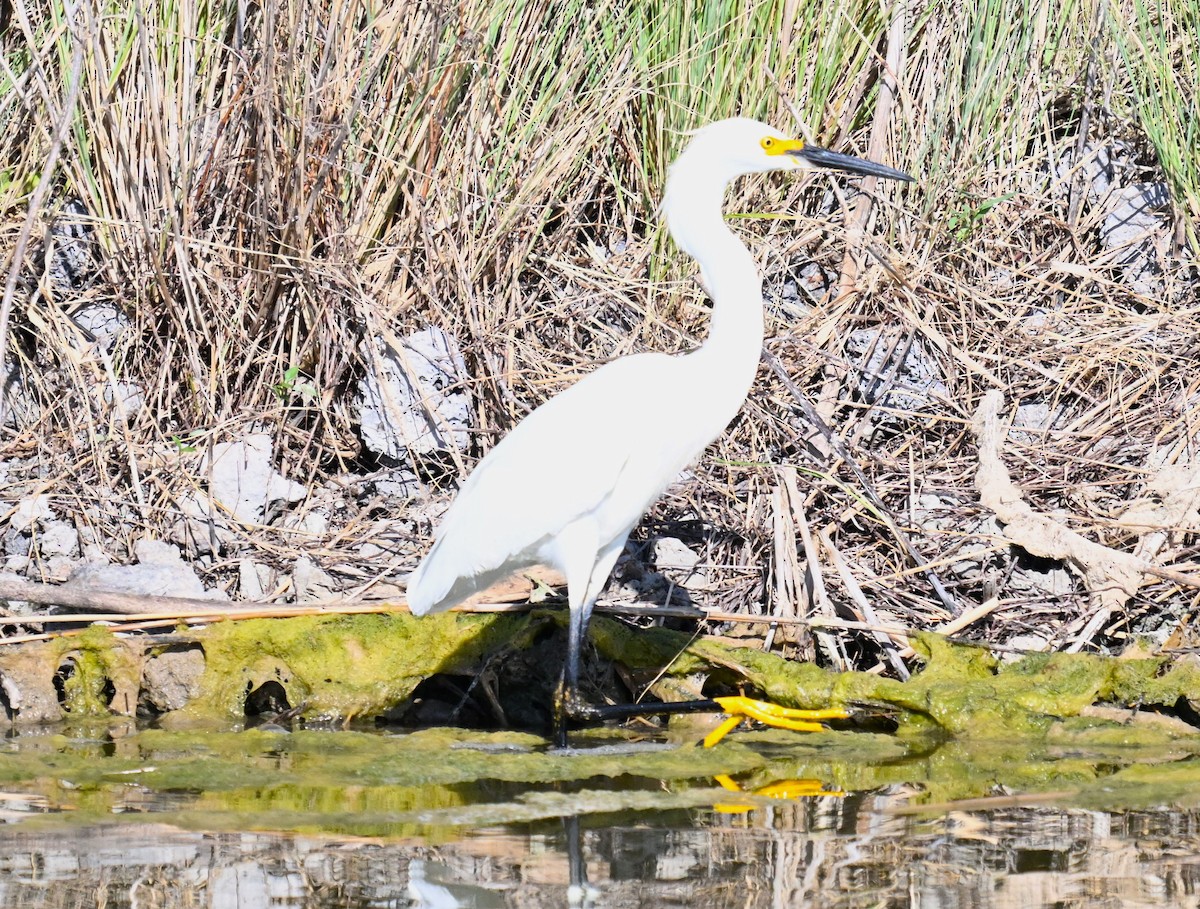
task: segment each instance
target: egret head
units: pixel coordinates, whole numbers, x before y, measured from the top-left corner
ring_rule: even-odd
[[[908,181],[914,179],[899,170],[850,155],[829,151],[786,136],[768,125],[746,118],[731,118],[714,123],[697,130],[679,162],[686,158],[727,181],[746,174],[781,170],[814,169],[830,169],[850,174]]]

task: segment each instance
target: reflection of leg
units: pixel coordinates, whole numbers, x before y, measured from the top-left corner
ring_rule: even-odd
[[[586,863],[583,852],[580,824],[578,816],[563,817],[569,875],[568,904],[572,906],[583,906],[591,891],[587,878]]]

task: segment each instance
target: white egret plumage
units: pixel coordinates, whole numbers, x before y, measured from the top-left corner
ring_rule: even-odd
[[[754,380],[763,341],[764,320],[761,278],[751,253],[725,224],[721,205],[732,180],[751,173],[820,168],[906,181],[911,177],[890,167],[808,145],[755,120],[734,117],[699,129],[670,168],[661,210],[676,244],[698,262],[713,305],[708,339],[688,354],[640,353],[609,362],[539,407],[518,424],[475,468],[437,528],[434,545],[408,580],[408,602],[416,615],[447,609],[512,573],[539,563],[558,569],[567,579],[570,614],[568,650],[559,700],[559,743],[565,739],[562,715],[593,716],[577,696],[580,650],[591,611],[633,527],[670,482],[723,431],[742,405]],[[651,394],[656,403],[651,409],[644,403]]]

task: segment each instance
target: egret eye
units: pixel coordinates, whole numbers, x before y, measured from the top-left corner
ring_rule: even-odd
[[[770,152],[776,143],[775,138],[769,136],[763,138],[761,141],[761,145],[764,150]]]

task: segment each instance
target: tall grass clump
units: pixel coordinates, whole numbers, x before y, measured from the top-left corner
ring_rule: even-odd
[[[1186,236],[1193,250],[1198,247],[1200,218],[1200,47],[1200,3],[1195,0],[1170,0],[1153,4],[1138,0],[1128,3],[1112,3],[1108,19],[1114,39],[1130,75],[1134,90],[1135,115],[1154,151],[1179,205],[1180,233]]]

